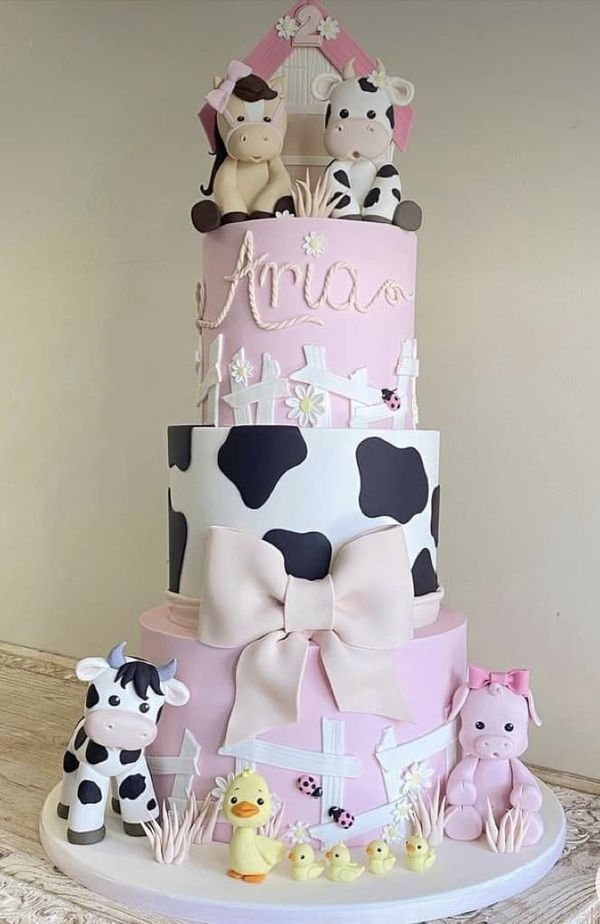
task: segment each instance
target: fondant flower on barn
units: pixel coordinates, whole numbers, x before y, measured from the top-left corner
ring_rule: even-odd
[[[297,419],[301,427],[315,426],[319,418],[324,412],[324,394],[316,390],[313,385],[299,385],[294,388],[295,395],[286,399],[285,403],[290,409],[287,415],[289,419]]]
[[[336,39],[340,32],[339,22],[330,16],[324,17],[326,18],[321,19],[317,27],[318,33],[326,40],[332,40]]]
[[[326,242],[325,241],[325,237],[323,233],[311,231],[305,235],[304,234],[302,246],[307,256],[311,256],[316,257],[324,254]]]
[[[300,821],[296,821],[288,826],[287,832],[285,833],[284,838],[294,844],[308,843],[310,840],[310,836],[309,825]]]
[[[229,368],[231,376],[234,383],[240,385],[248,385],[252,379],[254,371],[254,367],[250,361],[244,357],[237,357],[230,363]]]
[[[401,825],[393,822],[382,827],[381,838],[385,843],[392,843],[390,844],[398,843],[404,839],[406,835],[405,828]]]
[[[297,22],[290,15],[285,15],[280,17],[275,26],[277,36],[282,39],[289,40],[294,36],[298,28]]]
[[[219,802],[221,802],[229,785],[234,778],[234,772],[229,772],[226,777],[218,776],[214,779],[215,785],[213,789],[211,790],[210,795]]]
[[[414,792],[420,789],[427,789],[431,787],[432,783],[433,768],[429,767],[425,762],[420,763],[414,763],[401,775],[401,788],[404,793]]]
[[[407,798],[399,801],[395,804],[392,814],[395,826],[404,833],[405,835],[408,829],[410,820],[410,813],[411,807]]]

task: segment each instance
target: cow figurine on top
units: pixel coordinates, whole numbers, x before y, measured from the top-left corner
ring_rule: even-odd
[[[356,77],[354,69],[354,59],[345,64],[341,77],[338,73],[324,73],[314,78],[311,88],[314,98],[328,103],[325,115],[324,147],[333,160],[326,172],[332,194],[335,198],[334,218],[358,219],[395,224],[403,229],[413,231],[421,227],[421,208],[411,200],[402,201],[400,177],[391,159],[394,127],[394,105],[408,106],[414,94],[414,86],[405,79],[388,75],[382,62],[377,58],[377,69],[368,76]]]
[[[454,694],[448,720],[461,716],[459,740],[463,750],[463,758],[449,775],[446,792],[448,805],[459,807],[448,820],[446,832],[449,837],[459,840],[473,840],[479,838],[485,827],[489,803],[497,825],[513,807],[526,813],[527,829],[523,842],[524,846],[536,844],[543,834],[543,823],[539,813],[542,803],[542,795],[536,779],[519,759],[528,746],[527,725],[530,718],[537,726],[541,725],[529,685],[529,670],[514,670],[503,673],[492,673],[475,666],[470,666],[467,681],[459,686]]]
[[[60,818],[68,819],[68,839],[71,843],[85,845],[99,842],[105,837],[104,816],[108,793],[112,782],[114,787],[113,807],[122,817],[125,833],[134,836],[144,836],[143,823],[157,817],[159,812],[153,785],[145,757],[145,748],[153,742],[157,733],[157,726],[164,704],[182,706],[189,700],[189,691],[183,683],[175,678],[176,660],[158,668],[144,660],[125,658],[125,642],[113,647],[106,658],[88,657],[76,663],[77,678],[89,683],[85,704],[84,717],[77,723],[63,759],[63,779],[57,812]]]
[[[273,79],[268,83],[252,71],[245,63],[234,60],[229,64],[225,78],[214,77],[214,88],[206,97],[208,103],[215,112],[215,158],[208,186],[200,188],[205,196],[214,195],[214,201],[207,199],[195,204],[192,210],[192,223],[199,232],[209,232],[223,224],[251,219],[272,217],[276,210],[293,209],[290,178],[281,158],[287,124],[284,78]]]

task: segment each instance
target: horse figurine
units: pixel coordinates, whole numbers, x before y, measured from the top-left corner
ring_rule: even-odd
[[[195,228],[202,233],[211,231],[223,224],[251,219],[272,217],[276,210],[293,210],[290,178],[281,158],[287,124],[285,100],[286,89],[285,78],[272,79],[270,85],[242,62],[234,60],[229,64],[225,78],[215,77],[213,90],[206,97],[208,103],[215,111],[215,158],[208,186],[200,189],[205,196],[214,196],[214,201],[207,199],[195,204],[192,210],[192,222]]]

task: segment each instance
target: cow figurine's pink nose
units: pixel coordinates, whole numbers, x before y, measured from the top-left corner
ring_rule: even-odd
[[[86,717],[84,728],[89,738],[102,746],[134,750],[144,748],[150,745],[156,737],[157,729],[155,721],[144,716],[133,712],[100,709],[92,712]]]

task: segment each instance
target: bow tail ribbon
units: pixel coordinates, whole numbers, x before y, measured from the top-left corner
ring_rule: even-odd
[[[272,728],[297,723],[300,710],[300,696],[310,641],[302,632],[275,631],[247,645],[239,656],[236,672],[236,694],[225,737],[225,746],[256,736]],[[373,713],[401,720],[410,720],[410,713],[400,690],[389,651],[357,648],[344,643],[334,631],[314,633],[313,640],[320,646],[320,657],[338,708],[343,712]]]

